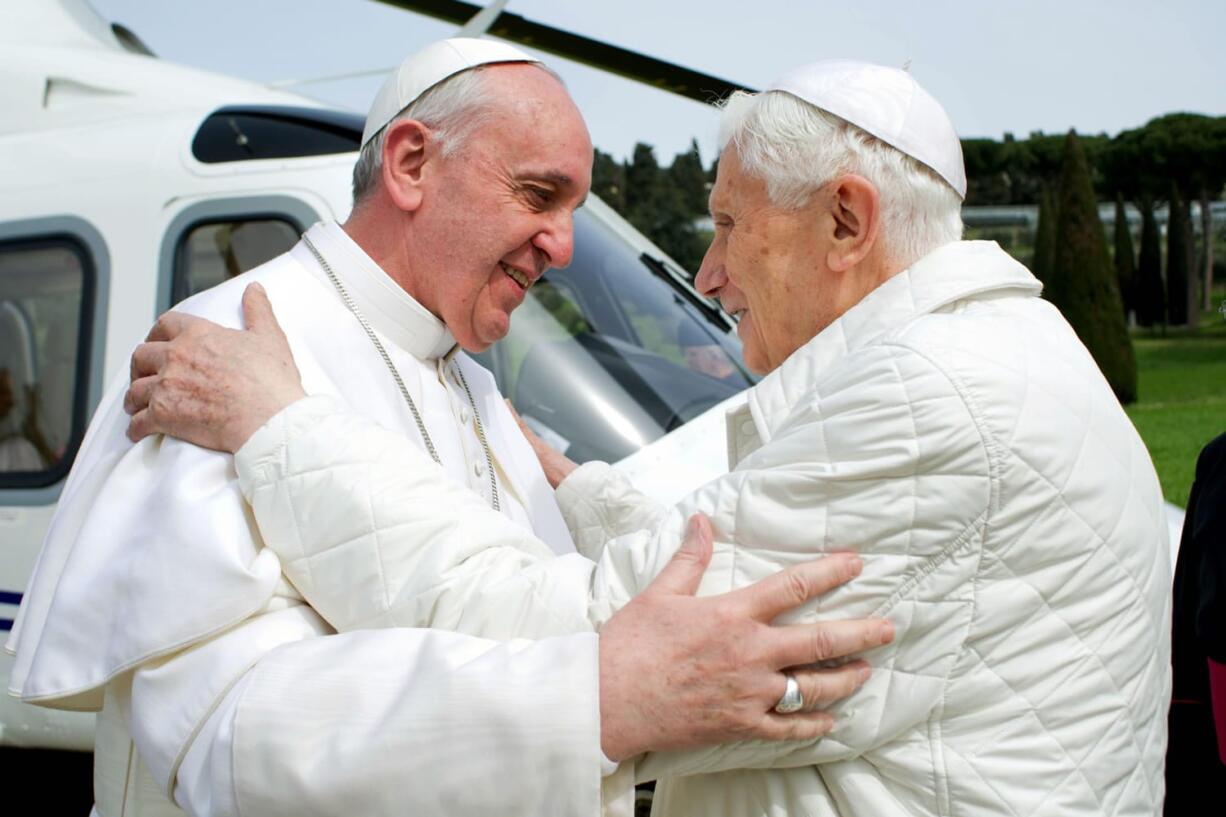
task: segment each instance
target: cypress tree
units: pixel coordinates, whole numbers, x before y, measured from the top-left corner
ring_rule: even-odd
[[[1171,184],[1171,217],[1166,226],[1166,309],[1173,326],[1184,326],[1192,324],[1193,316],[1199,305],[1195,296],[1197,285],[1195,265],[1195,252],[1192,234],[1192,214],[1188,203],[1179,192],[1178,186]]]
[[[1056,235],[1056,226],[1059,220],[1055,198],[1049,185],[1043,184],[1041,190],[1035,239],[1034,258],[1032,262],[1032,272],[1041,281],[1046,281],[1055,265]]]
[[[1166,290],[1166,299],[1169,324],[1180,326],[1189,323],[1189,291],[1191,284],[1190,278],[1194,273],[1193,264],[1190,214],[1188,207],[1176,185],[1172,184],[1169,209]]]
[[[1059,221],[1056,230],[1055,266],[1045,282],[1047,298],[1059,308],[1088,349],[1120,401],[1128,404],[1136,399],[1137,380],[1135,358],[1125,323],[1116,277],[1110,261],[1086,157],[1074,131],[1066,137],[1058,198]]]
[[[1162,276],[1160,238],[1158,226],[1153,210],[1153,200],[1149,195],[1143,195],[1139,203],[1142,216],[1142,228],[1137,271],[1137,285],[1135,306],[1138,322],[1142,327],[1150,327],[1165,323],[1165,290]]]
[[[1114,234],[1114,262],[1118,284],[1123,304],[1125,318],[1136,309],[1136,265],[1130,229],[1127,220],[1122,194],[1117,194],[1116,200]]]

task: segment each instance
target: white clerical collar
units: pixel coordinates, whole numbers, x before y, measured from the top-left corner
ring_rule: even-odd
[[[316,223],[306,233],[341,281],[360,312],[375,330],[419,359],[444,357],[455,347],[456,341],[444,323],[423,306],[401,287],[334,221]]]

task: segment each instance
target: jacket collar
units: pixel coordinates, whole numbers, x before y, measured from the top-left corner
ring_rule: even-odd
[[[426,360],[446,356],[456,345],[456,341],[443,322],[417,301],[391,278],[335,221],[317,223],[305,233],[328,263],[345,288],[362,315],[378,333],[419,359]],[[296,256],[313,271],[318,271],[330,290],[334,288],[319,269],[318,263],[306,248],[301,245],[297,249]]]
[[[729,456],[732,465],[771,439],[793,408],[823,373],[845,356],[876,341],[889,332],[907,325],[914,319],[960,301],[1013,291],[1023,296],[1037,297],[1043,285],[1022,265],[998,247],[995,242],[961,241],[943,245],[885,282],[795,352],[749,391],[747,405],[729,413]],[[747,425],[746,412],[752,419],[752,428]]]

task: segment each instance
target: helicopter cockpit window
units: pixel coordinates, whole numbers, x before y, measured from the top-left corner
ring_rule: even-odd
[[[724,320],[692,303],[675,282],[663,280],[659,262],[650,262],[581,209],[575,217],[575,258],[569,269],[550,271],[531,288],[512,319],[509,335],[476,358],[493,372],[503,393],[509,396],[526,423],[575,461],[622,459],[756,382],[742,362],[739,341]]]
[[[0,243],[0,488],[40,487],[54,484],[66,474],[83,433],[86,371],[78,362],[87,359],[89,334],[87,323],[93,296],[93,268],[85,249],[68,236]]]
[[[173,276],[172,302],[176,303],[268,261],[293,247],[299,239],[299,231],[296,226],[280,218],[257,218],[197,224],[186,233],[180,243]]]
[[[192,151],[197,160],[206,164],[267,159],[293,158],[354,152],[358,150],[364,122],[361,116],[342,112],[319,109],[276,106],[225,107],[210,115],[200,126],[193,140]]]

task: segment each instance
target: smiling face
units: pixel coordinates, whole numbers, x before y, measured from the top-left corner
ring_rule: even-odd
[[[593,149],[585,124],[562,85],[545,71],[530,65],[504,65],[487,69],[485,79],[495,101],[493,109],[459,149],[444,157],[438,150],[428,160],[434,164],[422,176],[421,203],[413,214],[413,295],[446,324],[460,345],[468,351],[481,351],[508,333],[511,312],[522,303],[528,288],[549,268],[568,266],[573,255],[573,211],[582,204],[590,187]]]
[[[733,148],[723,152],[709,202],[716,232],[694,283],[707,296],[718,297],[726,310],[740,318],[738,328],[746,364],[757,373],[770,372],[832,320],[829,292],[834,281],[823,263],[830,246],[822,228],[826,219],[824,189],[813,194],[807,204],[796,210],[784,210],[771,203],[765,182],[745,172]]]

